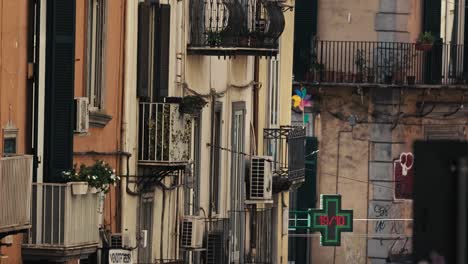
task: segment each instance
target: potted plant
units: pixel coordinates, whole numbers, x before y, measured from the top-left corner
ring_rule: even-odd
[[[366,68],[367,74],[367,83],[374,83],[375,81],[375,73],[373,68],[372,67],[368,67]]]
[[[73,194],[85,194],[89,191],[90,193],[94,193],[98,192],[107,193],[111,184],[117,183],[120,179],[120,177],[115,175],[115,171],[110,166],[110,165],[101,160],[97,160],[93,165],[87,166],[84,164],[81,165],[78,172],[75,164],[72,170],[63,172],[63,174],[66,180],[71,181],[72,186]],[[76,185],[75,181],[79,181],[81,187],[75,186]],[[85,184],[86,188],[83,187]],[[90,187],[88,191],[88,186]]]
[[[407,78],[407,84],[410,85],[414,85],[415,83],[415,76],[413,75],[408,75]]]
[[[67,171],[63,171],[62,174],[63,178],[68,182],[68,185],[71,185],[73,195],[83,195],[87,193],[88,189],[88,182],[85,181],[77,171],[76,168],[76,163],[73,168],[71,170]]]
[[[359,83],[363,82],[365,67],[366,69],[366,63],[367,63],[365,55],[365,51],[361,49],[358,49],[356,53],[355,60],[355,64],[357,67],[357,71],[358,69],[356,76],[355,81]]]
[[[431,50],[435,39],[434,35],[430,32],[424,32],[422,33],[421,33],[417,41],[415,46],[416,50],[424,51],[426,52]]]
[[[207,34],[207,42],[210,47],[216,47],[221,45],[222,43],[222,38],[220,33],[216,31],[211,31],[210,29]]]
[[[198,96],[186,96],[182,98],[182,102],[180,105],[179,110],[181,113],[188,114],[195,114],[200,112],[201,110],[207,103],[202,97]]]

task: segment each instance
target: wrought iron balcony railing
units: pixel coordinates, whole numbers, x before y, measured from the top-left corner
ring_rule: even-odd
[[[195,54],[224,56],[237,55],[254,55],[275,56],[278,51],[278,39],[283,31],[285,26],[285,21],[280,1],[272,0],[190,0],[190,27],[191,33],[188,48],[188,53]]]
[[[272,225],[273,209],[261,209],[242,211],[230,211],[227,218],[218,218],[209,220],[207,219],[205,224],[206,228],[206,245],[205,258],[207,264],[250,263],[266,263],[273,263],[273,242],[273,233],[275,230]]]
[[[435,43],[431,47],[415,43],[387,42],[352,41],[329,41],[315,40],[313,44],[312,55],[308,63],[309,68],[304,81],[324,83],[358,83],[381,84],[414,85],[463,85],[468,83],[468,61],[465,45]]]
[[[301,127],[281,126],[283,127],[272,129],[264,129],[264,155],[273,156],[274,159],[273,190],[276,191],[284,190],[292,184],[304,182],[305,172],[305,141],[306,135],[305,128]]]
[[[180,113],[178,104],[164,103],[151,103],[141,102],[139,109],[139,140],[138,159],[140,165],[183,165],[188,162],[190,154],[189,150],[191,138],[191,119]]]
[[[12,157],[0,158],[0,238],[2,237],[2,233],[4,234],[17,232],[22,230],[29,229],[31,224],[30,214],[32,181],[33,165],[33,161],[32,156],[16,156]]]
[[[79,195],[73,194],[72,187],[72,183],[65,184],[43,183],[33,183],[32,200],[32,227],[26,241],[23,245],[23,258],[29,260],[58,260],[73,256],[78,257],[86,256],[92,253],[96,252],[99,241],[98,193],[90,193]]]

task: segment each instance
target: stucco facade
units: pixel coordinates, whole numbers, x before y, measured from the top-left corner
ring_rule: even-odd
[[[30,87],[28,80],[28,51],[29,45],[28,26],[29,18],[28,1],[4,1],[0,6],[0,124],[1,128],[0,133],[0,151],[1,155],[8,154],[4,144],[4,139],[12,136],[16,138],[16,147],[15,154],[23,155],[32,153],[29,139],[31,135],[29,131],[30,127],[28,111],[28,99],[31,95],[28,91]],[[9,247],[3,246],[0,249],[0,263],[14,264],[15,263],[21,263],[21,243],[24,235],[20,234],[1,240],[1,242],[11,244]]]
[[[414,140],[426,140],[436,137],[440,138],[466,140],[466,111],[453,112],[461,103],[465,90],[439,90],[392,88],[363,88],[359,93],[355,87],[329,87],[311,92],[316,96],[320,111],[316,116],[316,130],[320,148],[317,187],[320,194],[342,194],[343,208],[354,210],[354,233],[343,233],[341,247],[320,247],[319,236],[312,236],[312,262],[317,263],[381,263],[389,259],[395,261],[400,257],[408,256],[411,252],[412,240],[412,200],[398,198],[399,187],[395,185],[395,161],[400,159],[401,153],[412,153]],[[422,101],[426,103],[424,110],[420,109]]]

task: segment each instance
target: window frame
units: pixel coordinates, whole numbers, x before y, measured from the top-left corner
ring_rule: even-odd
[[[104,110],[104,102],[105,72],[104,67],[106,55],[105,48],[107,41],[107,14],[108,0],[87,0],[87,10],[86,19],[87,27],[86,54],[87,58],[86,62],[86,84],[85,93],[89,100],[89,109],[93,112],[98,112]]]

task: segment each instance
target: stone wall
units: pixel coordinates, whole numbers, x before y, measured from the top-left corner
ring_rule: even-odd
[[[354,210],[354,233],[343,233],[341,247],[321,247],[318,234],[312,237],[312,263],[380,263],[397,262],[408,257],[412,250],[412,211],[411,188],[395,180],[395,175],[405,180],[413,174],[412,166],[414,159],[412,155],[412,146],[415,139],[436,138],[466,139],[466,123],[468,112],[464,106],[464,91],[458,90],[383,88],[329,87],[317,89],[310,89],[321,112],[316,114],[316,133],[319,139],[318,194],[342,194],[343,208]]]

